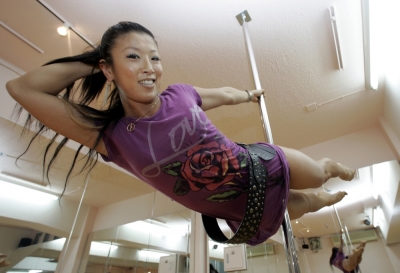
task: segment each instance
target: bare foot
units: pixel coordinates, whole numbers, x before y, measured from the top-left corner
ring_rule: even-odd
[[[342,172],[339,176],[342,180],[349,181],[350,181],[354,178],[356,171],[345,166],[339,163],[336,163],[342,168]]]
[[[341,191],[332,194],[324,191],[322,191],[317,193],[318,196],[323,199],[326,204],[326,206],[330,206],[337,203],[343,199],[347,193],[348,192]]]
[[[359,256],[363,253],[364,249],[363,247],[359,247],[361,248],[353,249],[353,253],[357,256]]]
[[[361,243],[360,241],[360,245],[356,248],[364,248],[366,244],[366,241],[362,241]]]

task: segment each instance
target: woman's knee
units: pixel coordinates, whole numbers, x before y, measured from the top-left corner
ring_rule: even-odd
[[[324,183],[326,178],[324,166],[323,162],[316,161],[304,154],[299,151],[287,148],[281,147],[285,155],[290,167],[290,184],[292,189],[297,189],[318,188]]]

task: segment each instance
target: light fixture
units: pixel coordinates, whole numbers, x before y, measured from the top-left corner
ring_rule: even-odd
[[[303,226],[305,227],[300,230],[302,230],[306,229],[307,232],[310,232],[309,228],[303,223],[299,220],[297,218],[296,223],[296,224],[299,223]]]
[[[29,273],[38,273],[43,272],[43,270],[29,270]]]
[[[30,182],[7,175],[0,172],[0,196],[3,196],[5,198],[13,199],[24,202],[37,203],[45,203],[59,199],[58,196],[54,194],[40,186],[34,184]]]
[[[62,36],[66,36],[68,34],[69,26],[65,25],[58,27],[57,30],[58,34]]]
[[[377,90],[379,81],[378,61],[377,44],[378,40],[376,36],[377,34],[376,24],[378,23],[376,19],[376,12],[374,15],[371,11],[380,7],[376,6],[371,8],[371,5],[379,5],[378,1],[362,0],[361,3],[362,10],[363,28],[364,55],[365,73],[365,85],[367,89]]]
[[[160,259],[162,257],[166,256],[170,256],[170,254],[168,253],[159,252],[155,251],[147,250],[140,250],[139,253],[140,258],[147,257],[156,259]]]
[[[107,251],[111,250],[112,251],[118,249],[118,246],[107,243],[104,243],[92,241],[91,244],[91,250],[100,251]]]
[[[128,227],[138,231],[142,231],[150,232],[152,235],[161,237],[165,236],[170,237],[182,237],[186,236],[186,231],[181,230],[174,228],[174,229],[167,225],[163,223],[154,220],[150,220],[148,221],[138,221],[128,224],[127,223]]]
[[[342,70],[343,68],[343,63],[340,45],[339,40],[338,30],[337,25],[337,19],[334,8],[333,6],[332,6],[328,8],[330,17],[332,30],[333,34],[334,42],[335,46],[338,65],[339,70]]]

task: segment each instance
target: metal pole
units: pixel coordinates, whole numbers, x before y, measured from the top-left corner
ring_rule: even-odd
[[[284,245],[286,253],[289,268],[289,272],[300,273],[300,268],[298,263],[298,259],[294,241],[293,236],[290,220],[287,210],[285,210],[284,220],[282,224],[283,228],[283,234],[285,241]],[[256,89],[262,89],[259,78],[253,50],[250,38],[248,29],[247,24],[251,19],[247,11],[244,11],[236,16],[236,17],[243,28],[245,38],[250,61],[254,79]],[[259,99],[259,103],[261,114],[261,118],[264,129],[265,136],[267,141],[271,144],[273,144],[272,134],[264,98],[262,95]]]
[[[350,238],[348,233],[346,234],[347,229],[346,227],[346,232],[343,227],[337,210],[335,205],[332,205],[336,215],[339,225],[341,231],[344,232],[345,237],[344,235],[345,240],[344,243],[346,247],[347,253],[351,253],[351,252],[348,245],[347,240],[348,239],[350,242]],[[347,234],[347,237],[346,236]]]

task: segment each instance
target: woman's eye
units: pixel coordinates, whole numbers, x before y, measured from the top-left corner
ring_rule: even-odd
[[[130,58],[137,59],[141,58],[138,56],[140,55],[135,54],[130,54],[126,57]]]
[[[155,61],[160,61],[162,60],[158,57],[152,57],[152,60]]]

